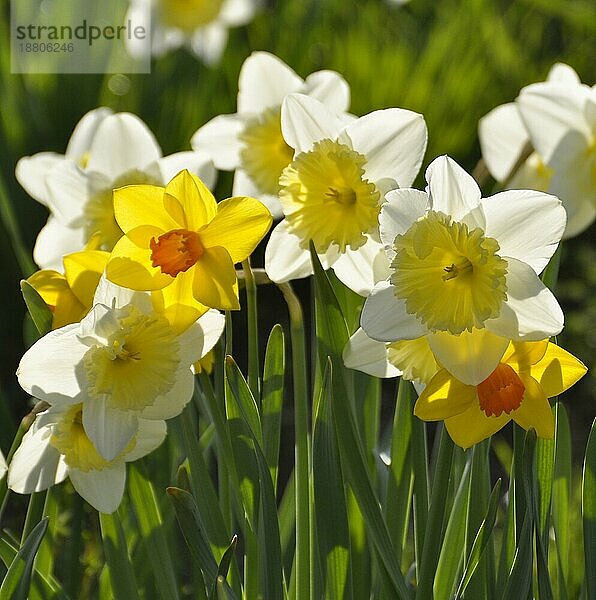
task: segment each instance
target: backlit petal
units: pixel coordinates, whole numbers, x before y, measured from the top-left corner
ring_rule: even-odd
[[[219,247],[206,248],[200,259],[194,267],[193,292],[195,299],[206,306],[223,310],[234,310],[240,308],[237,287],[237,281],[233,262],[226,249]]]
[[[218,170],[232,170],[240,166],[240,150],[241,146],[238,137],[244,126],[242,120],[235,115],[220,115],[215,117],[198,129],[191,139],[191,145],[194,150],[204,152],[211,157]]]
[[[401,375],[401,371],[388,361],[387,354],[387,344],[384,342],[380,342],[368,337],[362,328],[359,328],[349,339],[343,351],[343,360],[346,367],[351,369],[355,369],[374,376],[385,378],[396,377]]]
[[[270,228],[272,221],[271,214],[263,204],[256,199],[247,197],[237,197],[224,200],[217,205],[217,213],[213,219],[201,233],[201,241],[205,247],[222,246],[227,250],[232,259],[233,263],[238,263],[245,259],[251,254]]]
[[[424,420],[430,421],[443,420],[466,411],[477,399],[475,386],[467,385],[456,379],[445,369],[441,369],[427,384],[414,407],[414,414]]]
[[[494,434],[507,424],[511,419],[510,415],[504,412],[498,417],[487,417],[480,407],[478,402],[474,402],[466,411],[444,421],[448,432],[453,441],[462,448],[466,449]]]
[[[531,376],[524,374],[518,374],[524,385],[525,389],[520,407],[510,413],[510,417],[519,425],[526,430],[533,426],[538,437],[550,439],[554,437],[554,429],[555,425],[552,410],[544,391],[537,381]]]
[[[309,252],[301,246],[301,238],[288,231],[286,221],[282,220],[273,230],[265,250],[265,269],[269,277],[274,281],[279,283],[306,277],[312,274],[312,266]]]
[[[97,510],[104,513],[112,513],[117,509],[122,499],[124,491],[126,476],[126,468],[123,461],[109,468],[100,471],[96,470],[91,470],[87,472],[72,468],[69,474],[72,483],[76,491],[92,506]]]
[[[587,368],[584,364],[571,354],[553,343],[549,343],[545,353],[541,360],[532,366],[530,372],[533,378],[539,382],[547,397],[553,397],[561,393],[571,387],[587,372]]]
[[[184,225],[177,223],[166,211],[163,204],[164,188],[151,185],[131,185],[116,189],[113,194],[115,218],[120,228],[126,233],[140,226],[152,225],[163,233],[173,229],[179,228]]]
[[[183,228],[193,231],[197,231],[212,220],[217,210],[217,204],[211,192],[203,182],[195,175],[184,169],[179,173],[167,184],[164,195],[164,206],[169,213]]]

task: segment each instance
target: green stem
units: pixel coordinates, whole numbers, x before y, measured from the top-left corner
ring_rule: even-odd
[[[283,283],[278,285],[283,295],[289,310],[291,339],[294,392],[295,452],[296,519],[296,598],[302,600],[309,600],[311,596],[310,532],[310,507],[309,456],[309,414],[307,386],[306,353],[305,335],[302,308],[300,302],[289,283]]]
[[[33,529],[42,519],[46,502],[47,490],[40,492],[35,492],[31,494],[21,537],[21,545],[23,544]]]
[[[250,260],[248,257],[242,264],[244,272],[244,277],[247,302],[248,346],[248,385],[258,405],[260,401],[259,354],[258,325],[257,296],[257,287],[250,264]]]
[[[454,445],[444,427],[440,425],[440,440],[435,472],[433,482],[426,529],[419,573],[418,585],[416,596],[416,600],[425,600],[433,597],[433,582],[441,547],[443,526],[445,513],[445,501],[448,491],[454,447]]]
[[[21,271],[24,277],[28,277],[37,270],[33,262],[30,257],[30,253],[23,242],[18,222],[7,192],[2,176],[0,174],[0,216],[11,242],[12,247]]]

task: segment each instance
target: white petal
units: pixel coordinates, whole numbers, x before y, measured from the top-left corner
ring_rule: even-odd
[[[425,214],[430,205],[430,199],[427,193],[413,189],[400,189],[388,192],[385,197],[386,201],[382,206],[379,218],[380,230],[380,236],[389,260],[393,259],[395,255],[393,247],[395,239],[398,234],[403,234],[410,228],[412,224]]]
[[[192,50],[197,57],[201,58],[204,63],[209,66],[213,66],[219,62],[227,44],[228,38],[227,28],[216,22],[210,24],[195,31],[191,39],[190,44]]]
[[[75,469],[71,469],[69,473],[70,479],[76,491],[82,497],[97,510],[104,513],[112,513],[117,509],[122,499],[124,491],[126,476],[126,468],[123,462],[103,470],[92,470],[85,472]]]
[[[151,295],[147,292],[140,292],[119,286],[109,281],[103,273],[100,279],[94,295],[93,305],[102,304],[114,308],[120,308],[130,304],[134,304],[143,312],[147,314],[152,313],[152,308]]]
[[[341,113],[348,110],[350,99],[350,90],[349,86],[343,77],[338,72],[327,70],[322,70],[311,74],[305,80],[300,92],[310,96],[318,100],[327,106],[332,112]]]
[[[77,124],[74,129],[68,144],[65,155],[75,162],[79,162],[90,149],[93,139],[101,122],[108,116],[113,114],[112,110],[106,107],[100,107],[86,113]]]
[[[225,318],[223,314],[214,309],[211,309],[199,318],[198,323],[202,331],[202,342],[200,354],[200,358],[206,355],[215,345],[222,335],[225,325]]]
[[[273,230],[265,250],[265,269],[271,280],[279,283],[295,279],[307,277],[313,273],[309,252],[300,246],[301,239],[288,231],[286,221],[282,220]]]
[[[17,370],[17,378],[22,388],[35,397],[53,404],[69,405],[79,402],[85,394],[82,384],[79,364],[89,348],[79,340],[78,334],[81,327],[76,323],[50,332],[35,343],[22,357]]]
[[[560,198],[567,213],[567,224],[564,237],[568,238],[578,234],[586,228],[593,222],[596,209],[596,188],[593,177],[594,159],[590,160],[590,151],[585,139],[579,132],[569,131],[563,138],[555,150],[552,157],[552,163],[555,170],[550,183],[549,191],[556,195]]]
[[[478,207],[481,196],[480,190],[474,179],[452,159],[447,156],[439,156],[428,167],[425,175],[428,185],[427,190],[431,198],[432,209],[452,216],[454,220],[459,221],[469,213]]]
[[[368,336],[376,340],[387,342],[405,339],[415,339],[426,334],[427,330],[414,315],[407,313],[404,300],[395,298],[395,288],[387,282],[379,282],[365,301],[361,316],[361,325]]]
[[[166,420],[174,417],[180,414],[186,405],[191,400],[194,390],[194,376],[190,368],[190,363],[181,363],[174,374],[175,383],[169,391],[155,399],[153,403],[142,411],[140,416],[145,419]]]
[[[44,490],[51,486],[64,480],[67,474],[67,469],[62,461],[60,453],[49,443],[52,433],[51,427],[45,427],[37,428],[33,426],[25,434],[20,445],[13,456],[8,470],[8,487],[17,493],[26,494]]]
[[[133,449],[125,455],[126,462],[135,461],[151,452],[161,445],[165,438],[167,433],[167,429],[165,421],[154,420],[138,419],[139,427],[135,439],[135,444]]]
[[[339,279],[348,287],[361,296],[367,296],[371,292],[378,280],[375,279],[375,267],[380,259],[379,255],[384,258],[385,254],[382,245],[369,236],[366,243],[361,247],[356,250],[347,248],[332,265],[333,270]]]
[[[536,84],[523,88],[517,100],[520,113],[532,140],[534,147],[546,163],[549,163],[556,146],[570,129],[578,131],[589,140],[591,134],[590,127],[584,116],[584,107],[590,93],[588,86],[578,85],[571,86],[566,83],[556,82],[548,82]]]
[[[427,128],[422,115],[405,109],[391,108],[370,113],[347,125],[344,135],[350,140],[352,148],[365,156],[367,161],[364,165],[365,177],[372,182],[385,178],[395,179],[401,188],[410,186],[418,173],[425,153],[427,141]]]
[[[234,27],[243,25],[249,22],[252,18],[254,14],[254,5],[252,0],[225,0],[218,16],[226,25]]]
[[[151,17],[152,17],[150,8],[143,2],[133,2],[130,3],[129,8],[125,16],[125,22],[130,22],[132,27],[143,27],[146,32],[151,32],[150,39],[141,39],[134,36],[126,36],[124,41],[127,52],[134,58],[138,60],[149,60],[152,50],[152,46],[156,39],[159,35],[155,27],[152,27]]]
[[[158,162],[163,179],[164,184],[167,184],[176,174],[185,169],[199,176],[199,177],[208,188],[212,189],[215,183],[216,177],[216,171],[213,162],[205,153],[197,151],[182,151],[160,159]]]
[[[0,450],[0,480],[3,478],[6,473],[8,469],[8,467],[4,456]]]
[[[15,173],[16,178],[20,184],[30,196],[39,202],[47,206],[48,204],[48,192],[46,182],[47,175],[58,165],[67,160],[64,156],[53,152],[42,152],[34,155],[21,158],[16,164]]]
[[[63,273],[63,257],[68,254],[82,250],[84,247],[84,232],[82,228],[73,228],[65,226],[55,218],[51,216],[38,235],[33,252],[33,257],[37,265],[43,269],[52,269]]]
[[[479,120],[479,139],[483,158],[490,173],[496,180],[501,182],[505,180],[511,172],[529,139],[526,129],[515,103],[509,103],[497,107]]]
[[[495,369],[509,344],[509,340],[495,335],[486,329],[475,329],[471,332],[465,331],[458,336],[447,333],[434,333],[427,336],[430,347],[439,363],[459,380],[469,385],[476,385],[486,379]]]
[[[367,336],[363,329],[359,328],[350,338],[343,351],[343,357],[344,363],[347,368],[355,369],[377,377],[387,378],[401,376],[401,371],[388,361],[387,348],[386,343],[377,341]]]
[[[219,115],[209,121],[195,132],[191,140],[191,145],[194,150],[203,152],[210,156],[217,168],[221,170],[232,170],[240,166],[240,150],[241,146],[238,137],[243,128],[243,122],[235,115]]]
[[[48,206],[54,215],[65,225],[77,224],[83,215],[85,206],[89,198],[88,175],[72,161],[64,161],[54,167],[46,177]]]
[[[114,179],[129,171],[142,170],[148,165],[157,161],[162,155],[161,150],[155,138],[143,121],[133,114],[127,113],[119,113],[106,117],[98,127],[89,152],[89,160],[87,166],[88,171],[96,171]]]
[[[237,105],[239,113],[259,114],[267,108],[280,106],[285,96],[290,93],[299,90],[304,82],[293,70],[277,57],[267,52],[253,52],[245,61],[242,66],[239,77],[239,89]]]
[[[500,247],[498,255],[515,258],[528,264],[538,273],[542,272],[557,248],[566,224],[566,214],[560,200],[555,196],[531,190],[511,190],[502,192],[480,201],[486,217],[485,235],[497,239]]]
[[[580,84],[580,78],[573,68],[563,63],[555,63],[550,70],[547,77],[547,81],[557,81],[569,84]]]
[[[137,431],[138,427],[138,421],[136,413],[113,409],[108,406],[108,398],[105,394],[95,398],[91,398],[83,403],[83,426],[87,435],[102,457],[109,461],[115,459],[127,446]]]
[[[238,168],[234,174],[233,188],[232,192],[233,196],[247,196],[259,199],[268,209],[271,213],[274,219],[282,219],[284,215],[281,204],[277,195],[263,194],[242,169]]]
[[[503,303],[500,316],[495,319],[491,319],[486,322],[486,327],[496,334],[512,340],[521,339],[525,341],[537,341],[556,335],[561,332],[564,322],[564,317],[561,309],[555,297],[542,283],[532,268],[522,262],[508,257],[507,290],[507,300]]]
[[[313,98],[300,94],[290,94],[283,101],[281,113],[281,125],[283,137],[288,144],[295,149],[297,153],[309,151],[315,142],[324,139],[336,139],[344,126],[342,120],[323,104]]]

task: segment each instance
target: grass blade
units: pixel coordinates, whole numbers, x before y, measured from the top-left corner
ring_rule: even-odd
[[[118,513],[116,512],[111,514],[99,513],[102,541],[112,590],[116,598],[124,598],[133,600],[138,598],[137,587],[135,576],[128,553],[126,541]]]
[[[584,541],[586,598],[596,598],[596,420],[594,420],[588,439],[584,462],[582,492],[582,506]]]
[[[26,600],[29,596],[29,589],[35,556],[48,526],[48,518],[44,518],[34,527],[18,551],[14,559],[10,565],[0,588],[0,600]]]

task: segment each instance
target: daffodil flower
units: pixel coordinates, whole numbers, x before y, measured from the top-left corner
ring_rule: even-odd
[[[378,283],[365,301],[360,324],[370,338],[388,342],[426,337],[438,362],[465,383],[474,385],[487,378],[502,357],[510,340],[534,341],[555,335],[563,329],[563,314],[555,298],[538,277],[557,247],[565,226],[565,211],[557,197],[529,190],[507,191],[483,199],[476,182],[449,157],[438,157],[426,170],[427,192],[402,188],[388,193],[380,215],[380,233],[391,268],[389,280]]]
[[[591,225],[596,217],[596,89],[580,83],[578,78],[567,78],[530,85],[522,89],[516,102],[534,147],[552,173],[548,191],[560,197],[568,213],[568,224],[565,237],[576,235]]]
[[[508,189],[534,189],[552,193],[561,199],[567,212],[567,225],[563,238],[571,237],[578,234],[590,225],[596,216],[596,188],[589,179],[590,142],[594,139],[594,132],[590,130],[588,108],[585,104],[590,92],[586,85],[582,85],[576,72],[567,65],[558,62],[551,69],[545,82],[524,88],[515,102],[504,104],[494,109],[479,121],[479,136],[483,158],[490,173],[499,182],[506,181],[527,144],[531,143],[534,150],[507,184]]]
[[[258,198],[269,208],[275,218],[281,218],[283,214],[278,198],[280,175],[293,159],[294,151],[284,140],[281,129],[281,106],[284,99],[289,93],[298,92],[316,98],[328,106],[333,112],[342,113],[348,109],[350,93],[347,83],[338,73],[326,70],[313,73],[304,80],[276,56],[265,52],[253,52],[245,61],[240,71],[237,113],[217,116],[201,127],[192,137],[191,144],[193,148],[210,156],[218,170],[235,170],[233,189],[233,195],[245,195]]]
[[[112,114],[108,109],[101,108],[86,114],[76,127],[64,156],[48,152],[22,158],[17,164],[16,177],[32,197],[46,205],[50,212],[48,222],[38,235],[34,250],[34,261],[43,269],[62,270],[62,256],[82,250],[93,239],[96,249],[110,251],[122,234],[114,218],[112,192],[114,188],[132,184],[150,184],[163,185],[182,169],[186,168],[199,174],[209,186],[215,181],[215,171],[209,157],[194,151],[181,152],[164,157],[156,140],[145,124],[137,116],[127,113]]]
[[[256,199],[245,197],[230,198],[217,204],[213,196],[200,179],[183,170],[167,184],[166,188],[148,185],[130,186],[116,190],[114,194],[114,207],[117,222],[125,234],[114,248],[106,269],[107,277],[116,284],[138,290],[164,290],[170,288],[181,297],[181,303],[198,304],[221,309],[238,309],[239,305],[235,264],[247,258],[267,232],[272,221],[269,211]]]
[[[193,374],[190,367],[211,349],[223,332],[224,316],[214,310],[208,311],[195,323],[180,333],[163,314],[155,311],[149,294],[118,288],[103,280],[97,289],[93,308],[81,321],[52,331],[35,343],[22,357],[17,373],[20,385],[30,394],[60,409],[82,405],[82,423],[86,433],[103,458],[110,462],[122,453],[138,431],[139,419],[164,420],[178,415],[191,398],[193,391]]]
[[[66,325],[80,321],[87,313],[93,305],[93,298],[109,257],[109,253],[97,250],[87,250],[67,255],[63,258],[64,274],[54,270],[40,270],[29,277],[27,281],[38,293],[52,312],[52,329],[56,329]]]
[[[467,448],[494,434],[512,420],[525,429],[534,428],[539,437],[552,438],[554,434],[554,420],[548,399],[558,395],[572,386],[586,373],[587,369],[578,359],[554,344],[545,340],[537,342],[511,342],[497,366],[486,379],[475,385],[464,384],[444,369],[438,371],[421,394],[415,406],[414,413],[424,421],[444,420],[446,428],[454,442],[463,448]]]
[[[395,108],[377,111],[347,123],[314,98],[299,94],[289,94],[282,104],[282,130],[285,140],[295,151],[294,161],[281,174],[279,195],[285,217],[273,231],[266,249],[265,268],[272,281],[281,282],[310,275],[312,271],[308,247],[311,239],[324,267],[330,266],[342,282],[359,294],[366,295],[374,286],[378,272],[386,269],[385,259],[379,239],[379,214],[384,193],[392,189],[411,185],[420,167],[426,146],[427,131],[423,116],[407,110]]]
[[[196,57],[208,65],[213,65],[219,62],[227,43],[228,35],[228,28],[244,25],[252,20],[256,5],[255,0],[132,0],[125,19],[131,21],[135,27],[144,26],[146,31],[151,31],[151,45],[147,44],[147,40],[133,38],[126,41],[128,50],[133,57],[144,57],[149,50],[154,56],[159,56],[186,44]]]
[[[139,419],[137,430],[125,447],[114,458],[107,460],[99,453],[87,435],[82,422],[82,404],[78,403],[64,407],[53,407],[39,414],[23,438],[10,463],[8,474],[8,487],[17,493],[26,494],[42,491],[69,478],[78,494],[100,512],[111,513],[117,509],[123,496],[126,477],[126,462],[137,460],[156,449],[163,441],[166,435],[166,425],[164,421]]]

